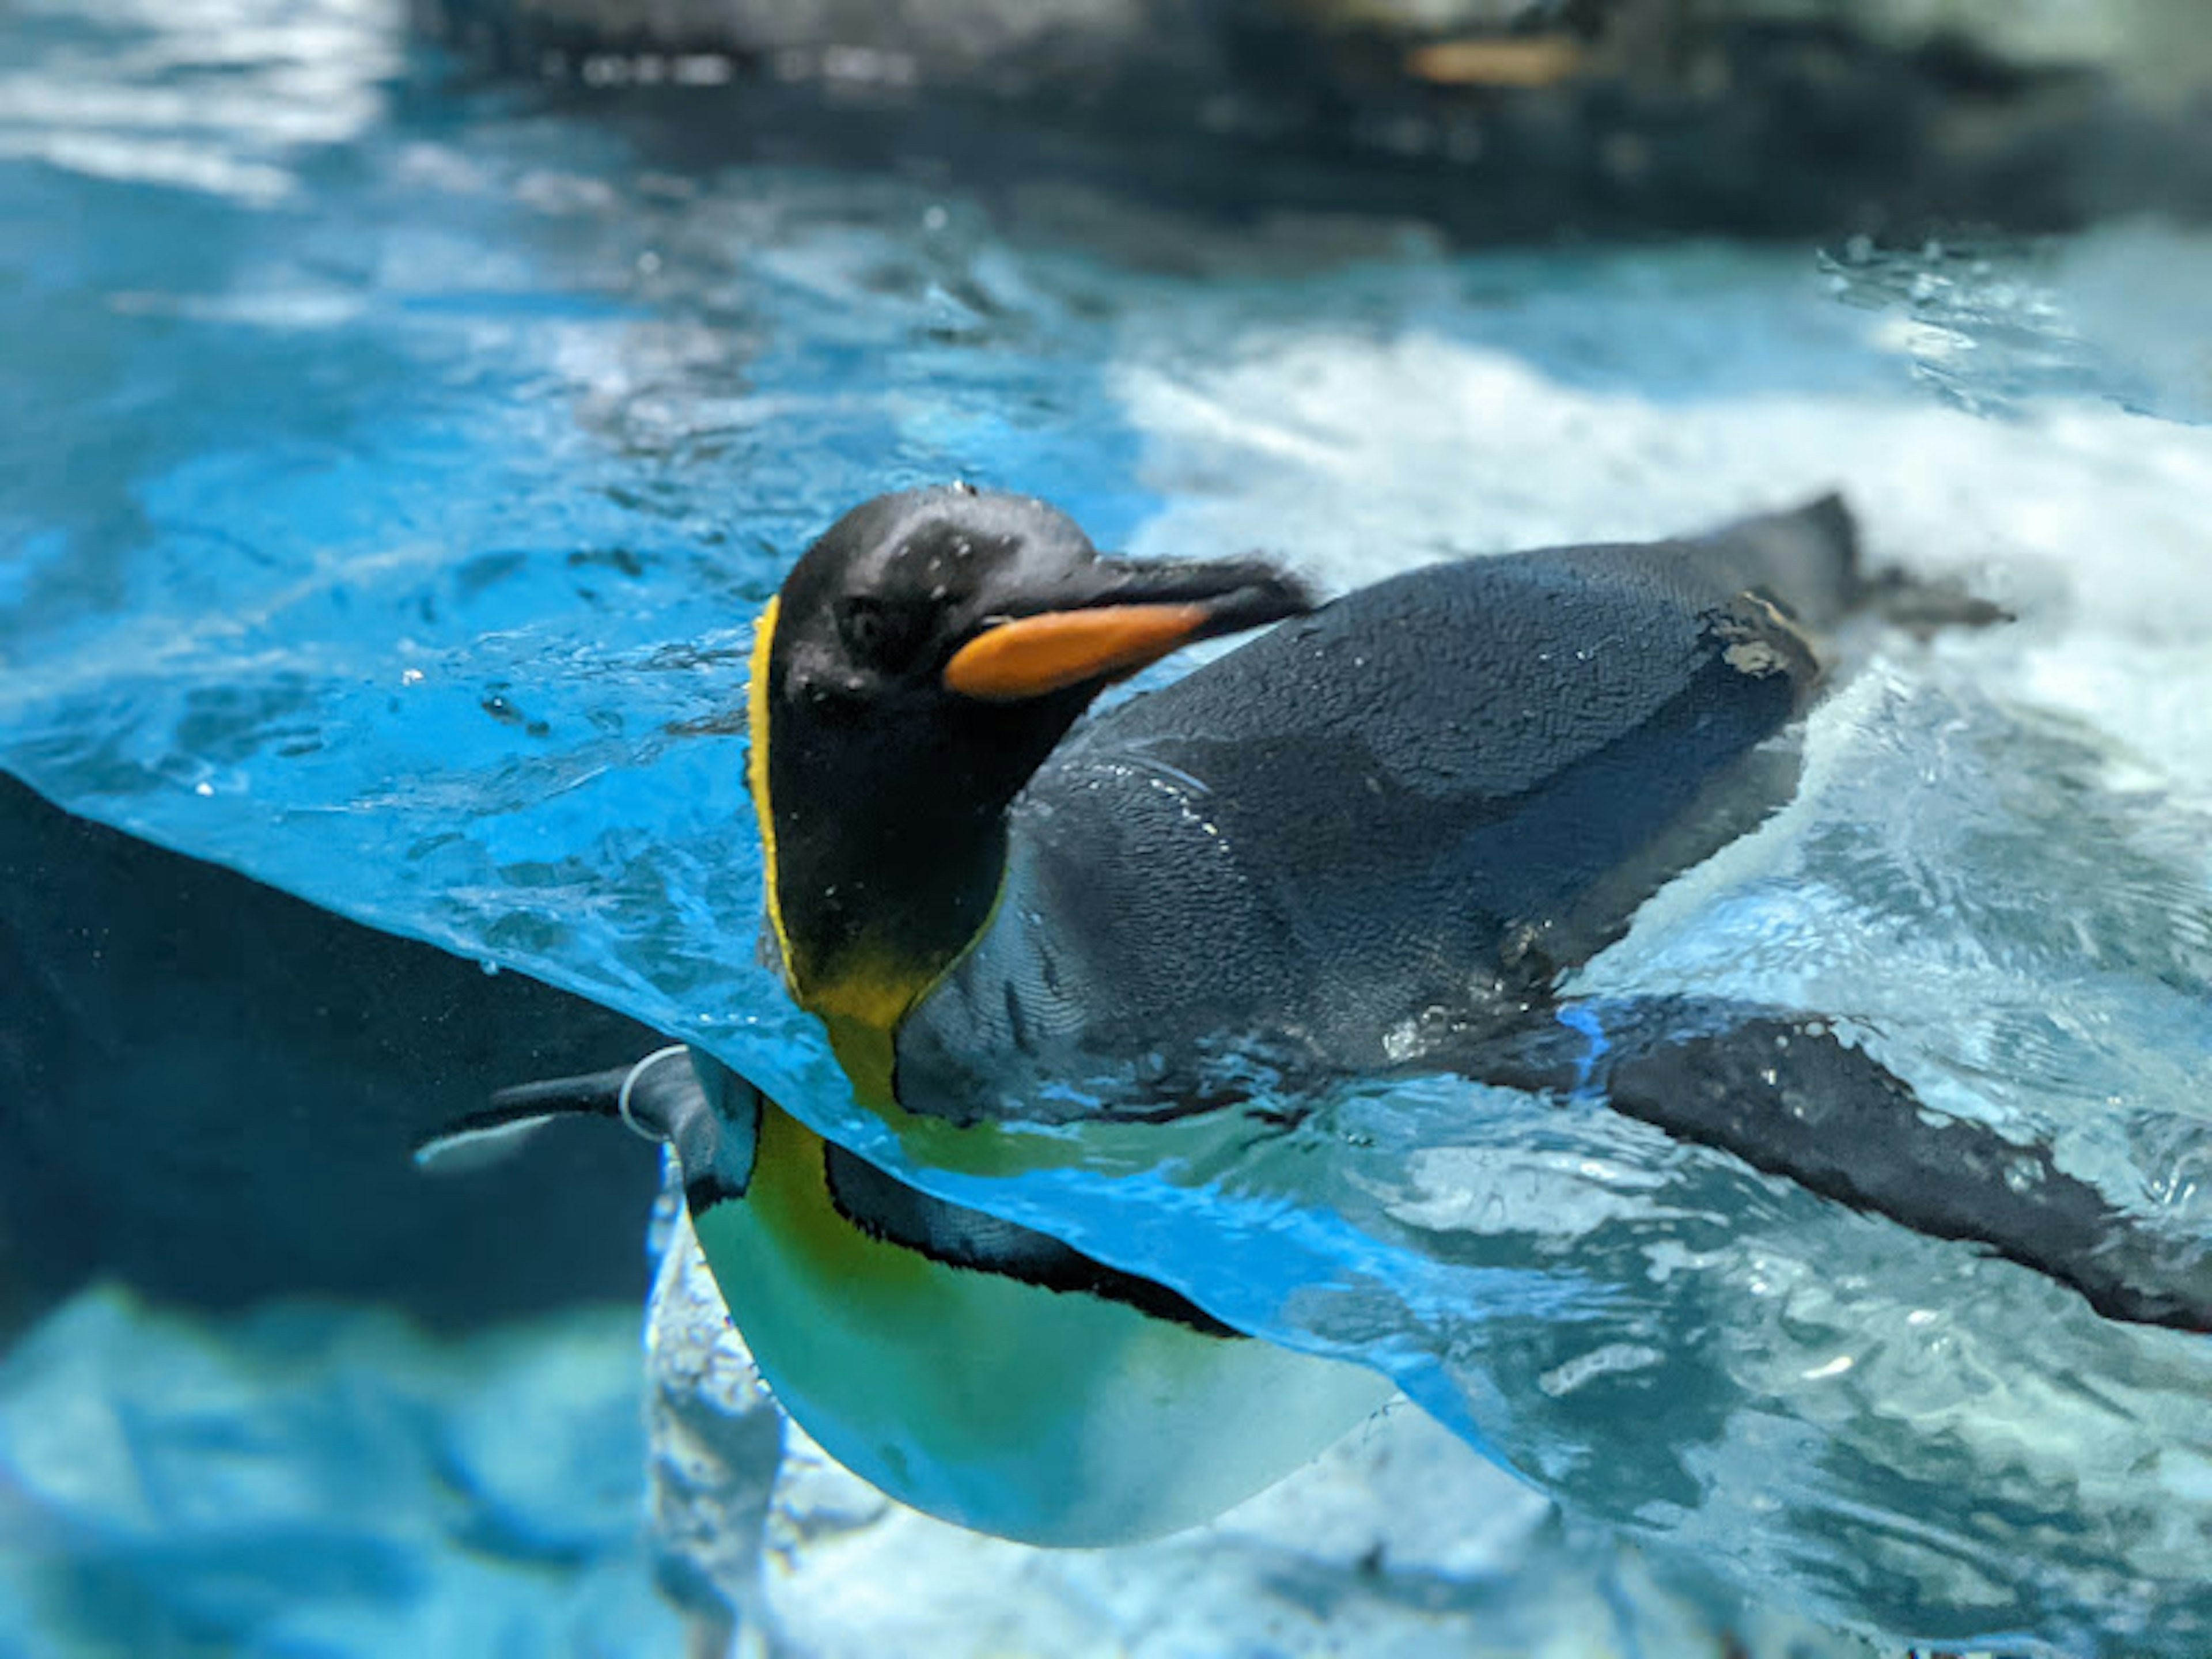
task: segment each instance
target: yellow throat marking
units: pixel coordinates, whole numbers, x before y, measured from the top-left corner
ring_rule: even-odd
[[[935,967],[921,971],[888,958],[865,960],[824,983],[810,975],[787,929],[781,899],[775,817],[770,801],[769,761],[770,720],[769,670],[781,598],[770,599],[757,623],[749,671],[747,719],[750,744],[746,781],[755,805],[762,840],[766,909],[788,988],[799,1006],[823,1021],[831,1047],[861,1104],[880,1111],[895,1106],[895,1035],[899,1023],[940,975]]]
[[[788,977],[791,950],[781,907],[775,823],[769,803],[768,762],[769,719],[769,665],[780,606],[780,596],[771,598],[757,621],[749,666],[747,717],[749,744],[745,781],[755,806],[763,847],[765,904],[769,924]]]
[[[839,1210],[829,1188],[823,1139],[772,1103],[764,1103],[753,1180],[744,1200],[761,1227],[795,1259],[805,1261],[820,1278],[854,1293],[909,1295],[918,1282],[941,1269],[925,1255],[873,1238]]]

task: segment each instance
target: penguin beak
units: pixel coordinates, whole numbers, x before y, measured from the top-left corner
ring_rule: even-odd
[[[1018,702],[1088,685],[1094,689],[1122,678],[1197,641],[1258,627],[1312,610],[1316,601],[1304,585],[1261,560],[1239,560],[1212,563],[1150,564],[1103,560],[1070,574],[1049,592],[1029,592],[1006,602],[953,654],[941,674],[945,689],[965,698],[992,703]]]

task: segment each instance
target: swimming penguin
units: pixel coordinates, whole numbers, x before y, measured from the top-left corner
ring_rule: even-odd
[[[1279,1080],[1435,1069],[1603,1103],[1935,1236],[1971,1240],[2074,1286],[2112,1316],[2212,1327],[2212,1275],[2202,1254],[2135,1235],[2093,1188],[1977,1124],[1929,1120],[1907,1087],[1813,1016],[1686,999],[1575,1000],[1560,975],[1616,939],[1659,885],[1763,820],[1796,787],[1787,734],[1824,684],[1833,628],[1869,607],[1978,622],[1991,613],[1863,573],[1850,515],[1834,498],[1686,541],[1545,550],[1419,568],[1325,605],[1264,560],[1141,563],[1100,557],[1074,522],[1042,501],[948,487],[878,497],[838,520],[800,560],[760,621],[750,669],[749,783],[765,849],[768,944],[796,1001],[820,1018],[860,1103],[901,1122],[966,1126],[1041,1109],[1040,1080],[1107,1079],[1085,1111],[1158,1118],[1234,1106],[1237,1060],[1258,1055]],[[1240,1337],[1171,1289],[1106,1267],[1052,1238],[921,1193],[832,1144],[708,1057],[669,1054],[635,1071],[513,1092],[449,1146],[566,1109],[620,1115],[675,1149],[698,1238],[739,1328],[784,1405],[839,1459],[904,1502],[985,1531],[1056,1544],[1117,1542],[1194,1523],[1288,1471],[1371,1409],[1384,1390],[1363,1370]],[[1188,643],[1273,623],[1274,629],[1175,683],[1082,721],[1103,690]]]

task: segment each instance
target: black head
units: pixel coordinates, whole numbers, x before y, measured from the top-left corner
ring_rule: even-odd
[[[983,493],[956,485],[877,496],[840,518],[799,562],[781,588],[773,664],[789,693],[809,701],[846,701],[879,716],[914,705],[957,715],[980,705],[1030,712],[1048,702],[1061,713],[1060,731],[1103,686],[1193,641],[1260,625],[1310,608],[1304,587],[1263,560],[1143,563],[1101,558],[1080,528],[1059,509],[1035,498]],[[1080,694],[1073,706],[1057,701],[1065,693]]]
[[[846,514],[809,550],[787,578],[755,655],[751,780],[769,846],[772,912],[793,986],[805,1001],[839,1000],[835,988],[857,973],[920,975],[910,1000],[968,944],[987,917],[1003,871],[1006,809],[1099,690],[1185,644],[1299,614],[1313,603],[1304,587],[1262,560],[1143,563],[1101,558],[1072,520],[1042,501],[948,487],[880,496]]]

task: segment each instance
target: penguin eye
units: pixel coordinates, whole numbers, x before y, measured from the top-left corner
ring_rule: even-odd
[[[927,617],[914,606],[898,604],[874,594],[849,595],[839,604],[836,620],[840,640],[847,653],[857,662],[881,669],[898,670],[911,661],[927,629]]]

